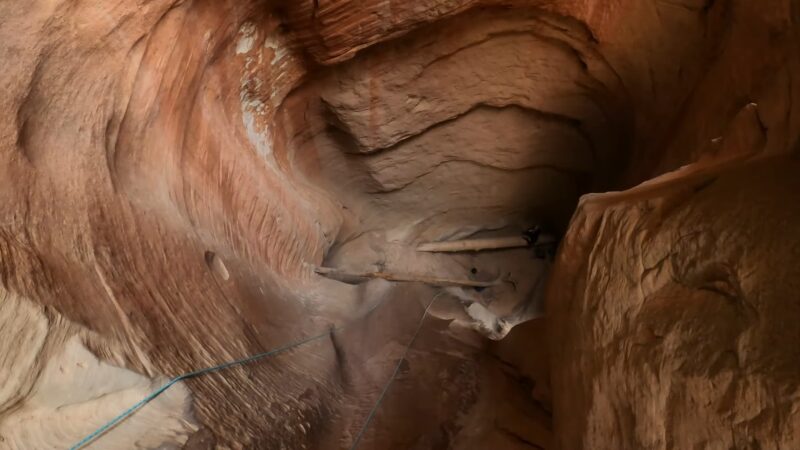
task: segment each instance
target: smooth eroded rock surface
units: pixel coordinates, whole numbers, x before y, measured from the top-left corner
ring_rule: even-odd
[[[187,380],[93,443],[89,448],[350,448],[396,366],[398,375],[362,437],[361,448],[779,448],[794,447],[794,378],[791,294],[796,275],[796,161],[800,92],[799,6],[792,0],[440,0],[295,0],[0,1],[0,328],[0,449],[67,448],[171,377],[276,348],[348,324],[347,328],[261,362]],[[515,235],[537,223],[566,238],[556,263],[534,257],[529,249],[453,254],[417,253],[420,242]],[[495,283],[484,290],[377,281],[349,284],[316,275],[316,265],[354,272],[378,272]],[[708,180],[690,176],[691,168],[718,167]],[[413,343],[403,357],[430,299],[436,297]],[[638,184],[657,176],[658,190]]]

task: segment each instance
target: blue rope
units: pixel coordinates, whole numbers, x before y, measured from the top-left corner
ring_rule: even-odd
[[[72,446],[69,450],[78,450],[85,446],[105,433],[164,392],[176,383],[180,381],[242,365],[264,358],[278,354],[304,344],[329,336],[336,330],[340,330],[366,318],[385,301],[388,296],[387,295],[373,306],[360,318],[339,327],[333,327],[324,333],[297,341],[268,351],[233,361],[183,374],[172,379],[132,406]]]
[[[70,448],[70,450],[78,450],[100,436],[119,423],[127,418],[139,409],[160,395],[172,386],[180,381],[223,370],[236,366],[245,364],[270,356],[277,354],[301,345],[310,342],[329,336],[335,329],[331,329],[325,333],[311,337],[265,352],[215,366],[201,369],[178,376],[172,379],[144,398],[87,436]]]
[[[430,308],[436,300],[442,293],[442,291],[432,298],[420,319],[414,334],[406,347],[402,356],[398,361],[392,374],[387,382],[373,407],[369,413],[361,429],[353,442],[349,450],[355,450],[359,444],[371,421],[377,412],[381,404],[391,385],[398,375],[402,363],[406,358],[410,349],[415,342]]]

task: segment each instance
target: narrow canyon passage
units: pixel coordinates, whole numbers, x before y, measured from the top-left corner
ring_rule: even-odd
[[[463,14],[374,47],[343,64],[321,70],[282,102],[277,126],[289,135],[287,165],[327,195],[343,217],[322,264],[354,272],[378,271],[466,279],[472,275],[485,281],[506,278],[512,281],[479,294],[457,289],[437,304],[449,310],[448,319],[470,319],[449,305],[451,299],[474,304],[466,313],[482,317],[470,325],[490,330],[490,336],[501,337],[512,325],[540,314],[546,262],[535,258],[531,250],[446,254],[421,253],[415,250],[420,243],[477,237],[516,236],[537,223],[562,234],[581,193],[609,185],[625,156],[629,119],[616,76],[593,48],[585,27],[540,11],[489,11]]]
[[[800,447],[800,375],[795,284],[800,272],[799,158],[800,8],[796,0],[446,0],[167,0],[104,2],[0,1],[0,112],[0,449],[100,448],[105,449],[772,449]],[[508,248],[450,252],[420,250],[478,240],[515,242]],[[101,427],[174,378],[197,370],[106,430]],[[544,247],[528,246],[526,231],[541,226]],[[264,358],[218,370],[219,365],[276,350]]]

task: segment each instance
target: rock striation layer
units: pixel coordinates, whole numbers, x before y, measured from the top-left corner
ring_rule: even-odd
[[[397,377],[363,436],[360,448],[561,448],[795,448],[796,359],[792,296],[798,263],[796,183],[800,89],[800,8],[794,0],[413,0],[176,0],[85,2],[35,0],[0,2],[0,249],[0,448],[67,448],[171,377],[267,350],[347,324],[326,337],[259,363],[185,381],[95,442],[88,448],[350,448],[396,366]],[[458,254],[421,254],[414,250],[420,242],[517,234],[535,222],[565,236],[555,264],[533,258],[528,250]],[[380,271],[501,282],[482,290],[371,281],[357,286],[317,276],[316,265],[357,272]],[[421,332],[402,359],[422,316]]]

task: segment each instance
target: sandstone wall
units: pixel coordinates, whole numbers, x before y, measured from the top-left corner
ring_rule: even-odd
[[[796,414],[798,393],[798,329],[794,323],[800,247],[797,172],[797,155],[706,167],[690,167],[680,174],[620,193],[594,195],[581,201],[551,281],[548,300],[549,328],[554,355],[576,355],[571,358],[552,358],[552,374],[556,431],[560,448],[582,449],[755,448],[772,449],[797,447],[800,422]]]
[[[191,381],[95,445],[99,448],[182,446],[189,448],[347,448],[397,359],[431,292],[419,287],[355,287],[314,276],[313,265],[335,264],[356,269],[422,270],[463,277],[475,266],[483,277],[512,272],[517,287],[441,297],[383,412],[365,441],[366,448],[627,448],[682,448],[733,426],[728,445],[748,449],[750,435],[764,446],[793,443],[791,362],[780,343],[792,337],[787,327],[768,327],[793,311],[783,288],[792,278],[792,159],[719,169],[719,180],[707,185],[675,172],[668,187],[586,199],[570,223],[572,211],[582,193],[624,189],[687,164],[729,158],[788,154],[798,141],[798,6],[795,1],[381,0],[70,2],[0,2],[0,290],[1,349],[0,446],[23,448],[74,443],[165,377],[266,350],[354,319],[379,300],[392,300],[384,317],[365,322],[359,338],[328,339],[265,363]],[[524,253],[420,257],[412,248],[419,241],[514,231],[539,219],[568,232],[549,290],[546,340],[541,320],[509,328],[541,313],[539,281],[548,271]],[[689,279],[675,287],[656,271],[642,279],[639,243],[650,252],[675,252],[670,273]],[[662,381],[669,367],[683,367],[678,379],[699,384],[681,389]],[[635,364],[621,364],[636,339],[644,340]],[[706,230],[700,240],[674,241],[686,228]],[[729,279],[759,269],[748,288]],[[762,239],[775,228],[786,229],[789,241]],[[552,347],[553,389],[549,388],[546,346]],[[467,303],[484,307],[483,322],[469,315]],[[74,398],[46,394],[76,387]],[[583,293],[574,282],[595,286],[610,285]],[[580,323],[610,330],[591,335]],[[729,340],[763,349],[729,348]],[[669,350],[685,349],[687,364]],[[551,401],[556,420],[555,440],[551,431]],[[635,374],[641,383],[620,383]],[[690,411],[693,400],[709,402]]]

